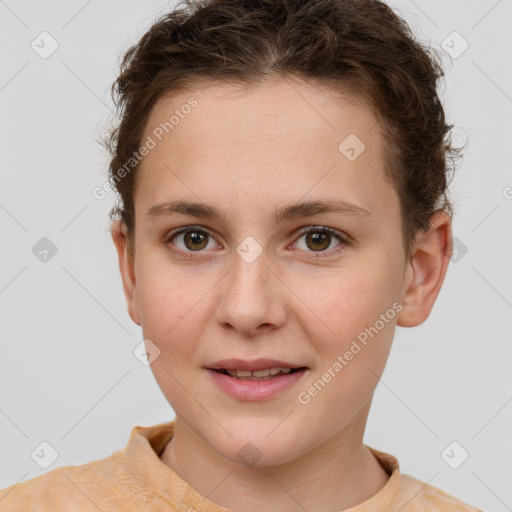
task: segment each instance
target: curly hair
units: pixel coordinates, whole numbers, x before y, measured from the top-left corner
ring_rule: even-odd
[[[385,145],[385,175],[397,193],[400,203],[404,249],[408,258],[417,232],[429,228],[432,214],[439,209],[453,217],[453,209],[447,194],[449,179],[462,149],[453,147],[450,132],[454,125],[446,125],[444,110],[437,93],[438,82],[444,75],[440,57],[436,50],[416,40],[408,24],[384,3],[378,0],[182,0],[173,11],[158,18],[138,42],[127,50],[121,61],[119,75],[112,86],[112,96],[120,121],[110,132],[105,142],[110,153],[109,180],[118,197],[118,202],[110,213],[110,219],[121,218],[128,230],[128,250],[134,258],[134,200],[138,163],[132,157],[138,150],[151,110],[161,97],[187,90],[194,85],[210,81],[253,84],[270,76],[291,76],[312,81],[360,99],[372,108],[379,121]],[[131,158],[133,168],[126,172],[126,164]]]

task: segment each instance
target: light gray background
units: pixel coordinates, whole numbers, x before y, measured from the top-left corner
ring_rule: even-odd
[[[30,456],[43,440],[54,446],[60,456],[48,469],[94,461],[124,447],[134,425],[151,425],[174,419],[174,414],[156,384],[149,368],[142,365],[131,352],[142,340],[141,330],[128,317],[115,250],[108,231],[108,212],[114,201],[112,192],[102,201],[93,198],[92,189],[105,183],[108,157],[96,141],[110,118],[110,88],[121,52],[138,39],[156,16],[174,7],[174,1],[25,1],[0,0],[0,125],[1,157],[0,220],[1,233],[0,286],[1,391],[0,400],[0,488],[45,473]],[[444,99],[449,121],[462,128],[457,136],[470,142],[466,156],[453,182],[452,195],[457,207],[453,233],[468,250],[450,264],[445,284],[429,319],[422,326],[398,329],[389,362],[375,395],[364,443],[397,456],[402,470],[487,511],[506,511],[512,508],[512,426],[512,343],[511,229],[512,199],[511,151],[512,75],[510,64],[512,4],[510,0],[402,1],[391,3],[413,26],[418,35],[437,47],[456,30],[470,46],[458,59],[446,59],[447,78]],[[450,468],[440,454],[455,439],[470,455],[458,469]],[[60,47],[44,60],[30,46],[41,31],[48,31]],[[31,249],[45,235],[59,250],[46,264],[36,258]],[[460,50],[461,40],[449,44]]]

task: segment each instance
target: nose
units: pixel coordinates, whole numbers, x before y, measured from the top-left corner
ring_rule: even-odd
[[[259,334],[266,333],[283,325],[286,319],[285,293],[286,287],[270,266],[264,251],[256,260],[249,263],[236,253],[233,266],[223,281],[222,295],[217,310],[217,321],[224,329],[229,328],[235,329],[240,334],[251,337]]]

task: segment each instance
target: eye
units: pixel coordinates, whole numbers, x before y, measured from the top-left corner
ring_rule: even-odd
[[[342,236],[334,229],[323,226],[315,226],[306,228],[302,231],[297,243],[300,247],[299,241],[304,237],[304,243],[299,249],[314,253],[314,257],[318,257],[329,256],[333,254],[337,254],[349,245],[349,241]],[[337,239],[339,243],[335,245],[333,250],[327,251],[332,242],[333,237]]]
[[[170,246],[172,245],[177,246],[179,250],[171,249],[174,252],[187,255],[187,253],[201,252],[204,248],[214,248],[217,244],[213,238],[208,232],[201,228],[193,226],[187,226],[171,233],[169,237],[166,239],[165,243]],[[194,257],[193,255],[186,257]]]

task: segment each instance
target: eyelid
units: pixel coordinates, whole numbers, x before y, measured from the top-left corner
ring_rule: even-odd
[[[199,225],[188,225],[177,228],[166,234],[164,238],[164,242],[168,242],[175,236],[184,232],[198,230],[196,231],[204,232],[208,234],[213,237],[214,236],[209,229]]]

